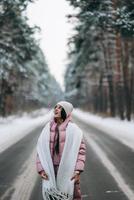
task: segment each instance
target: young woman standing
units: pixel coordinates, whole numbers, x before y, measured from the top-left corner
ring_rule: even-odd
[[[71,121],[71,114],[73,110],[73,105],[66,101],[62,101],[57,103],[54,109],[54,117],[44,128],[38,140],[37,147],[37,159],[36,163],[38,172],[42,178],[42,191],[44,200],[60,200],[64,199],[69,200],[81,200],[80,181],[80,175],[82,171],[83,173],[85,162],[85,158],[86,150],[82,132],[76,124]]]

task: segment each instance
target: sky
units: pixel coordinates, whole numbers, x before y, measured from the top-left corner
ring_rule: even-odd
[[[65,69],[65,65],[67,61],[66,57],[68,49],[67,44],[67,40],[72,34],[72,27],[71,23],[68,23],[67,20],[66,15],[72,13],[73,9],[72,8],[66,0],[35,0],[35,3],[32,3],[28,6],[27,11],[27,15],[29,19],[29,24],[32,25],[36,25],[40,27],[41,29],[41,34],[36,34],[36,38],[39,39],[40,37],[40,46],[44,53],[51,73],[55,76],[57,80],[60,84],[63,89],[64,87],[64,80],[63,76]]]

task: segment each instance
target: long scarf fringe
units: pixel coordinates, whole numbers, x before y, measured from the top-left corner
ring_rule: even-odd
[[[73,196],[68,194],[65,194],[64,192],[64,194],[61,192],[55,189],[56,188],[50,188],[52,189],[47,189],[43,191],[44,194],[43,195],[46,199],[47,200],[72,200]]]

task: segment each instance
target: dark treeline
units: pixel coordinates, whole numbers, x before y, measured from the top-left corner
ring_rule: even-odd
[[[70,51],[68,56],[70,60],[70,62],[67,68],[65,76],[66,92],[66,98],[79,106],[87,108],[94,112],[107,114],[113,116],[120,116],[121,119],[126,119],[131,120],[131,118],[134,113],[134,1],[130,0],[66,0],[77,10],[76,14],[68,16],[69,20],[75,22],[75,33],[69,42]]]
[[[57,101],[62,95],[59,85],[54,78],[50,73],[43,53],[39,47],[37,41],[35,41],[33,34],[40,29],[36,27],[30,27],[27,23],[27,18],[24,14],[28,4],[33,0],[2,0],[0,3],[0,115],[4,116],[10,114],[19,110],[28,110],[42,106],[46,106],[51,105]]]

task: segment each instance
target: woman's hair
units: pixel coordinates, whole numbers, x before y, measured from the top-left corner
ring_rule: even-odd
[[[64,109],[65,108],[62,108],[61,113],[61,117],[63,120],[64,122],[67,117],[67,115]]]

